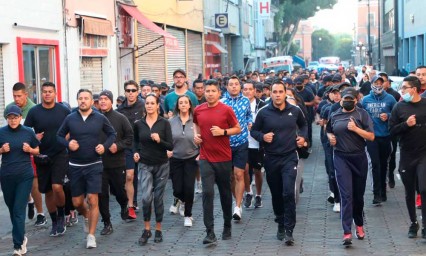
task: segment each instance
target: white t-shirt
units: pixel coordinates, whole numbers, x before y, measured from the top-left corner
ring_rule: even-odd
[[[249,146],[247,147],[257,149],[259,148],[259,142],[256,140],[249,134],[248,140]],[[256,118],[257,113],[256,112],[256,101],[254,98],[251,103],[250,101],[250,109],[251,109],[253,124]]]

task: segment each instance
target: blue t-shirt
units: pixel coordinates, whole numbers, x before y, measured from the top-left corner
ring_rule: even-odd
[[[168,94],[167,94],[164,100],[164,111],[166,114],[170,111],[174,112],[177,101],[177,100],[180,95],[176,94],[176,92],[174,91]],[[195,109],[195,108],[198,104],[198,100],[194,93],[188,90],[184,93],[190,98],[192,104],[192,108]]]
[[[20,125],[16,129],[12,129],[7,125],[0,128],[0,147],[2,147],[5,143],[9,143],[10,151],[2,154],[2,159],[0,171],[0,177],[9,176],[21,176],[24,178],[30,177],[34,175],[29,153],[23,151],[23,143],[26,142],[33,148],[37,147],[40,144],[36,137],[34,131],[30,128]]]

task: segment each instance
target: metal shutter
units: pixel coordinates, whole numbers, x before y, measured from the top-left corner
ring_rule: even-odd
[[[102,58],[82,57],[81,61],[80,74],[80,87],[83,89],[88,89],[92,91],[92,93],[99,93],[103,90],[103,86],[102,63]]]
[[[2,50],[2,46],[0,43],[0,113],[2,117],[3,117],[4,110],[5,108],[4,89],[4,82],[3,65]],[[0,118],[0,125],[2,126],[6,124],[5,118]]]
[[[185,35],[184,31],[173,28],[167,27],[167,32],[176,37],[178,41],[179,46],[175,49],[167,49],[167,82],[170,83],[173,81],[173,72],[177,69],[182,69],[186,71],[186,58]],[[193,49],[187,49],[190,51]]]
[[[165,55],[164,38],[157,39],[162,36],[147,29],[138,23],[138,46],[141,47],[135,54],[135,57],[137,57],[138,65],[138,79],[140,80],[144,79],[148,80],[152,80],[157,83],[166,81],[165,76]],[[157,40],[156,41],[146,46],[145,45],[153,41],[153,40]],[[143,53],[145,55],[138,56]],[[149,51],[149,53],[145,53]]]
[[[201,33],[194,32],[188,31],[187,35],[188,51],[188,72],[187,70],[188,78],[192,81],[193,81],[197,78],[199,74],[203,72],[203,54],[202,41],[202,37]]]

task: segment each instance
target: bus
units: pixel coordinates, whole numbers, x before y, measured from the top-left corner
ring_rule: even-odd
[[[276,72],[283,71],[287,71],[291,74],[294,68],[293,67],[293,60],[292,56],[279,56],[275,57],[272,57],[264,60],[263,63],[263,72],[269,73],[270,70],[274,70]]]

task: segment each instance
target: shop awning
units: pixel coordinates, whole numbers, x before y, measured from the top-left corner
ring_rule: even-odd
[[[113,31],[111,21],[102,19],[84,16],[81,16],[83,20],[83,31],[85,34],[89,34],[105,36],[114,35]]]
[[[143,26],[148,29],[158,34],[159,35],[164,37],[165,46],[171,48],[176,48],[178,47],[178,43],[177,38],[167,32],[158,26],[150,20],[143,14],[138,10],[136,6],[131,6],[123,4],[120,3],[120,5],[125,11],[126,12],[135,19]]]
[[[228,53],[228,51],[218,43],[216,42],[209,42],[208,45],[209,43],[212,47],[211,50],[212,48],[212,53],[217,54]]]

